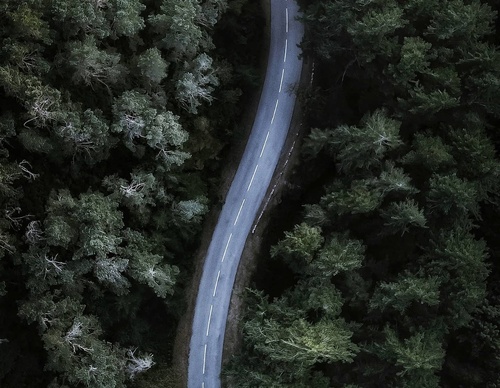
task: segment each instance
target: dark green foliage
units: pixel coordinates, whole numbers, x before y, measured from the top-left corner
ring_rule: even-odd
[[[237,386],[257,387],[264,386],[269,387],[292,386],[305,387],[314,382],[313,386],[326,387],[327,382],[321,374],[313,372],[310,368],[316,363],[351,363],[359,348],[351,341],[352,332],[347,323],[338,317],[342,303],[339,293],[333,288],[329,294],[324,293],[328,283],[306,284],[301,283],[300,290],[294,291],[271,303],[259,293],[251,293],[257,303],[247,312],[245,324],[245,340],[251,347],[251,358],[261,358],[261,363],[253,363],[255,369],[244,375],[231,370],[227,373]],[[313,322],[308,318],[305,309],[313,308],[317,306],[319,311],[324,309],[325,314],[320,320]]]
[[[342,272],[354,270],[361,267],[364,256],[364,248],[362,244],[359,240],[353,240],[349,239],[345,236],[332,234],[327,242],[318,254],[316,259],[311,262],[308,271],[315,275],[317,277],[324,277],[329,278]]]
[[[323,134],[318,130],[313,131],[306,146],[307,152],[313,156],[318,153],[321,144],[327,144],[330,152],[336,155],[339,160],[339,169],[344,172],[352,172],[358,169],[370,168],[380,163],[386,153],[391,150],[398,147],[401,143],[399,136],[399,127],[400,123],[387,117],[384,111],[376,111],[362,120],[361,127],[343,125]]]
[[[274,257],[279,255],[291,263],[292,267],[302,268],[305,264],[309,264],[313,259],[314,255],[320,247],[323,241],[320,228],[316,227],[312,227],[304,223],[296,225],[293,232],[285,232],[285,238],[276,245],[272,250],[271,255]]]
[[[428,388],[440,386],[438,377],[435,373],[441,369],[444,360],[445,352],[441,345],[441,338],[442,334],[436,329],[430,329],[425,331],[421,331],[401,341],[398,337],[395,331],[388,327],[384,328],[385,340],[383,344],[377,345],[374,351],[379,357],[392,363],[398,368],[397,377],[394,384],[397,386],[412,387],[424,387]]]
[[[162,365],[163,385],[179,380],[170,369],[172,348],[177,322],[183,310],[183,288],[192,270],[192,261],[204,215],[213,203],[222,150],[231,140],[234,123],[238,121],[240,92],[233,69],[239,52],[256,51],[242,45],[233,45],[234,54],[227,56],[224,47],[215,47],[211,37],[217,34],[232,35],[230,22],[216,32],[216,26],[228,9],[227,1],[166,0],[162,2],[143,0],[31,0],[23,1],[5,0],[0,6],[2,25],[0,29],[0,269],[0,387],[124,387],[154,364],[153,357]],[[249,25],[247,30],[255,35],[256,25]],[[255,59],[245,63],[254,69]],[[147,387],[148,377],[140,383]]]
[[[416,133],[413,140],[412,149],[409,153],[404,156],[403,160],[406,164],[419,166],[419,165],[425,168],[431,172],[436,172],[448,169],[451,166],[455,164],[455,162],[451,153],[451,146],[443,142],[441,138],[437,136],[430,136],[420,133]]]
[[[440,301],[440,288],[441,282],[439,277],[422,277],[407,272],[406,274],[400,275],[396,281],[391,283],[381,282],[375,290],[370,303],[370,309],[378,309],[382,311],[389,308],[394,309],[403,314],[413,302],[433,306],[438,305]]]
[[[315,64],[314,82],[304,94],[309,100],[304,103],[319,105],[305,119],[311,128],[302,147],[303,159],[293,179],[294,191],[281,205],[289,211],[296,203],[304,210],[293,218],[293,231],[285,231],[280,241],[270,237],[271,255],[293,270],[294,278],[272,301],[263,296],[267,290],[277,289],[262,283],[263,291],[253,292],[260,298],[249,298],[245,326],[243,355],[233,363],[227,375],[239,384],[250,371],[258,371],[245,386],[303,386],[311,374],[319,371],[331,387],[495,387],[499,385],[498,324],[498,237],[499,143],[500,70],[498,28],[499,1],[467,0],[400,0],[378,1],[352,0],[315,0],[303,4],[306,35],[302,48]],[[286,342],[298,321],[320,328],[330,347],[345,347],[346,340],[319,324],[345,321],[352,332],[351,343],[357,348],[346,364],[329,365],[320,358],[312,364],[295,364],[303,356],[272,348]],[[314,230],[314,244],[308,244],[300,230]],[[273,362],[271,352],[284,356]],[[302,333],[309,333],[310,326],[301,327]]]
[[[461,216],[470,213],[476,217],[479,217],[478,194],[474,186],[471,182],[458,178],[455,174],[451,175],[442,175],[434,174],[429,181],[429,186],[428,198],[429,208],[448,215],[457,214]]]
[[[448,310],[451,327],[461,327],[468,323],[471,315],[482,302],[486,296],[486,280],[490,271],[486,262],[488,255],[485,241],[476,239],[472,233],[470,224],[456,222],[451,230],[442,231],[436,239],[430,243],[426,257],[426,266],[429,272],[438,276],[444,282],[442,289],[445,302],[444,307]]]
[[[386,221],[384,225],[389,229],[393,230],[402,234],[408,232],[410,227],[415,227],[426,228],[426,219],[422,209],[420,209],[413,199],[402,202],[392,202],[387,209],[382,211],[382,216]]]

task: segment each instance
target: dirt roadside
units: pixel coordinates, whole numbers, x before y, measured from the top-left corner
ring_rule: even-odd
[[[224,344],[223,359],[223,365],[236,353],[241,344],[241,328],[240,313],[243,307],[242,293],[248,285],[255,268],[255,259],[260,253],[260,248],[263,234],[269,221],[269,216],[271,209],[280,202],[281,194],[294,165],[298,159],[298,146],[302,137],[300,121],[301,111],[296,107],[293,116],[289,134],[269,188],[259,214],[264,211],[253,234],[249,235],[239,264],[230,304]],[[187,308],[178,325],[173,352],[173,369],[180,378],[179,388],[187,387],[189,348],[192,323],[198,288],[202,273],[205,256],[222,207],[216,206],[210,211],[205,220],[199,248],[194,259],[194,273],[189,286],[187,287],[185,300]],[[262,86],[250,99],[240,124],[241,140],[233,144],[224,169],[221,175],[221,186],[219,192],[219,198],[225,198],[232,182],[245,148],[248,137],[251,131],[261,95]],[[260,0],[265,17],[265,45],[262,49],[260,64],[261,74],[265,74],[267,66],[270,18],[270,0]],[[300,84],[308,83],[310,71],[308,64],[304,63]]]

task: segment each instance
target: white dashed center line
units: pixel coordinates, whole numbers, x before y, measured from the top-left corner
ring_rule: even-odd
[[[221,262],[224,262],[224,259],[226,255],[228,247],[232,237],[232,233],[231,233],[228,239],[223,255]]]
[[[287,38],[285,41],[285,46],[284,57],[283,62],[286,62],[287,52]]]
[[[288,22],[289,24],[288,18],[289,20],[288,15],[288,8],[286,8],[286,33],[288,33]]]
[[[214,288],[213,295],[213,297],[215,297],[217,289],[220,276],[221,272],[219,269],[216,281]]]
[[[284,76],[285,69],[283,67],[282,71],[280,85],[279,90],[280,94],[282,90],[282,87]]]
[[[242,203],[241,204],[236,218],[234,222],[233,226],[236,225],[236,224],[238,220],[243,207],[246,200],[247,199],[243,199]]]
[[[207,345],[206,343],[204,346],[203,366],[203,375],[205,374],[206,362]]]
[[[278,98],[276,101],[276,103],[273,114],[271,122],[271,124],[273,124],[275,117],[277,109],[279,102]]]
[[[267,136],[266,134],[266,138],[261,151],[259,158],[262,157],[266,144],[267,143],[270,132],[268,130]]]
[[[259,165],[257,164],[254,171],[250,182],[247,189],[247,193],[249,191],[254,179]]]
[[[213,303],[210,307],[210,309],[208,321],[207,325],[206,336],[208,336],[210,327],[211,319],[213,308]]]

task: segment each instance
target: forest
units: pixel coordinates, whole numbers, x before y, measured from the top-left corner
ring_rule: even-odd
[[[0,329],[0,387],[86,387],[99,388],[179,386],[172,368],[172,347],[178,321],[184,310],[184,292],[193,270],[193,256],[198,245],[202,219],[218,198],[220,170],[231,142],[242,133],[237,127],[247,96],[259,83],[258,64],[263,22],[259,3],[241,0],[1,0],[0,5]]]
[[[302,2],[306,36],[302,46],[304,55],[316,65],[312,84],[300,91],[306,129],[299,159],[280,205],[273,212],[264,250],[246,297],[245,315],[241,319],[243,346],[224,371],[227,387],[372,388],[500,387],[500,230],[500,162],[498,155],[500,145],[500,29],[498,0],[311,0]]]

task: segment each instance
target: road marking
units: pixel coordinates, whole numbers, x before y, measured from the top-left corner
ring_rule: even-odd
[[[283,62],[286,62],[287,52],[287,41],[288,41],[286,38],[285,42],[285,46],[284,57]]]
[[[271,122],[271,124],[273,124],[275,117],[279,101],[279,99],[277,99],[273,114]]]
[[[236,224],[238,220],[243,207],[246,200],[247,199],[243,199],[242,203],[241,204],[236,218],[234,222],[233,226],[236,225]]]
[[[282,87],[284,76],[285,69],[283,67],[282,72],[280,84],[279,91],[280,92],[282,91]]]
[[[258,164],[257,164],[254,171],[250,182],[247,189],[247,193],[249,191],[254,179],[258,168]]]
[[[288,26],[289,22],[288,18],[289,20],[288,13],[288,8],[286,8],[286,33],[288,33]]]
[[[205,374],[206,360],[207,344],[204,345],[204,349],[203,366],[203,375]]]
[[[213,303],[210,307],[210,311],[207,325],[206,336],[210,335],[209,334],[209,331],[210,327],[211,319],[213,308]]]
[[[269,130],[266,136],[266,138],[261,151],[259,158],[263,156],[262,155],[264,151],[266,144],[267,143],[270,132]]]
[[[227,242],[223,255],[221,262],[224,262],[224,259],[226,255],[229,244],[232,237],[232,233],[231,233]]]
[[[217,289],[220,276],[221,272],[219,269],[218,273],[214,289],[213,293],[213,297],[215,297]]]
[[[205,384],[206,383],[202,382],[202,388],[205,388]]]

